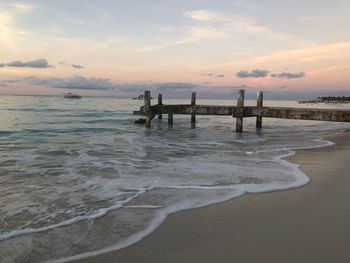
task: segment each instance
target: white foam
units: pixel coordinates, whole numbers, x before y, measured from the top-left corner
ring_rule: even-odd
[[[142,231],[127,238],[118,244],[101,249],[58,259],[46,261],[49,263],[63,263],[86,258],[122,249],[131,245],[141,240],[155,230],[165,219],[170,214],[183,210],[207,206],[213,204],[226,201],[241,196],[246,193],[259,193],[284,190],[300,187],[309,183],[310,179],[299,169],[300,165],[288,162],[284,158],[294,155],[296,151],[288,150],[288,153],[277,156],[273,159],[280,161],[279,162],[292,168],[296,176],[296,181],[287,185],[265,184],[263,188],[259,185],[250,184],[234,186],[170,186],[169,189],[191,189],[214,190],[233,190],[231,194],[220,199],[212,200],[208,200],[200,205],[191,205],[190,203],[179,205],[172,205],[167,207],[160,212],[157,217],[154,218],[149,226]],[[310,149],[333,145],[335,143],[319,139],[315,141],[321,141],[326,144],[322,145],[305,147],[299,149]],[[162,208],[158,206],[125,206],[129,208]]]
[[[123,208],[134,209],[155,209],[162,208],[165,206],[159,205],[124,205]]]
[[[147,236],[151,233],[165,220],[167,216],[173,213],[183,210],[195,208],[204,207],[216,203],[227,201],[233,198],[240,196],[245,193],[237,191],[220,199],[204,202],[200,205],[193,205],[191,206],[187,204],[179,205],[173,205],[166,208],[160,211],[158,215],[152,220],[151,224],[149,224],[147,228],[140,232],[127,238],[118,244],[101,249],[80,254],[63,258],[45,261],[48,263],[62,263],[71,261],[90,257],[106,253],[124,248],[129,246],[141,240]]]
[[[242,195],[247,192],[250,193],[258,193],[274,191],[283,190],[289,189],[305,185],[309,182],[309,178],[299,169],[299,165],[290,163],[283,159],[296,153],[291,151],[287,154],[276,157],[279,161],[292,167],[296,174],[298,178],[295,183],[291,184],[287,186],[281,186],[277,189],[275,184],[267,185],[263,188],[260,186],[255,188],[251,185],[240,185],[235,187],[231,186],[217,186],[213,187],[199,186],[173,186],[168,188],[179,189],[195,189],[212,190],[227,189],[236,190],[236,193],[231,196],[227,196],[220,200],[214,200],[208,201],[200,206],[193,206],[187,205],[177,206],[175,205],[168,207],[154,219],[147,229],[134,235],[133,235],[116,245],[97,250],[76,255],[63,258],[56,260],[52,260],[46,261],[52,263],[62,263],[71,261],[90,257],[114,251],[124,248],[141,240],[152,232],[164,221],[166,217],[172,213],[187,209],[206,206],[210,204],[226,201],[231,199]],[[332,143],[327,144],[332,146]],[[134,207],[140,207],[139,205]]]
[[[32,228],[28,228],[14,231],[10,233],[6,234],[2,234],[0,237],[0,241],[8,239],[17,236],[26,234],[33,233],[41,232],[56,228],[65,226],[73,224],[79,222],[83,220],[91,219],[95,219],[103,216],[107,214],[108,212],[119,209],[132,200],[150,190],[154,188],[154,185],[151,186],[146,188],[141,189],[135,194],[122,201],[121,201],[114,205],[107,208],[101,209],[100,209],[95,213],[91,215],[82,216],[78,216],[64,221],[60,223],[51,225],[44,227],[34,229]]]
[[[277,185],[276,183],[266,184],[247,184],[233,185],[215,186],[207,185],[209,186],[201,185],[171,185],[169,179],[165,178],[168,182],[164,184],[164,180],[158,186],[171,189],[191,189],[214,190],[236,190],[242,193],[247,192],[262,192],[287,189],[297,187],[308,183],[308,178],[299,170],[297,166],[284,161],[282,158],[293,154],[295,153],[290,149],[298,149],[298,147],[288,148],[272,150],[278,152],[282,150],[286,151],[289,153],[273,158],[286,167],[290,166],[296,175],[296,179],[294,183]],[[93,214],[82,216],[78,216],[62,222],[39,228],[28,228],[16,230],[10,233],[0,235],[0,241],[16,236],[30,233],[46,231],[55,228],[65,226],[84,220],[102,217],[110,211],[118,209],[122,207],[129,207],[125,205],[135,198],[154,188],[159,183],[150,178],[149,182],[143,180],[143,184],[153,182],[152,186],[148,188],[142,188],[138,189],[136,194],[107,208],[103,208],[98,210]],[[86,182],[87,186],[92,185],[101,185],[105,188],[103,192],[108,193],[113,192],[113,179],[108,179],[98,183],[102,179],[97,177],[96,177]],[[332,144],[331,142],[327,142],[320,139],[315,141],[325,143],[322,145],[306,147],[299,147],[299,148],[314,148]],[[119,180],[116,181],[126,187],[135,189],[133,186],[135,182],[133,180],[131,185],[128,185],[128,180],[123,182]],[[87,155],[86,150],[80,150],[80,158],[86,159],[90,159],[89,155]],[[135,207],[133,208],[159,208],[159,206],[151,206],[146,204],[146,205]],[[197,171],[200,172],[206,173],[206,165]],[[181,164],[175,164],[176,167],[180,167],[184,164],[182,159]],[[186,166],[192,166],[192,161],[190,160]],[[225,173],[228,169],[221,169],[221,173]],[[77,172],[71,171],[69,176],[71,176]],[[68,165],[70,170],[75,165]],[[171,161],[175,161],[175,158],[170,158]],[[103,197],[102,192],[98,196]],[[263,152],[265,151],[257,151],[256,153]],[[110,184],[105,183],[104,181],[109,182]],[[228,168],[232,169],[232,165]],[[219,166],[224,166],[220,163]],[[165,170],[162,167],[161,170]]]

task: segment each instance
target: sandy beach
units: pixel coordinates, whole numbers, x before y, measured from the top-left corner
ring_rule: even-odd
[[[302,171],[310,177],[311,181],[307,186],[290,190],[259,194],[248,194],[236,199],[202,208],[182,211],[169,216],[159,228],[143,240],[125,249],[77,261],[82,263],[97,262],[236,262],[350,262],[350,208],[349,204],[350,196],[350,132],[327,136],[323,138],[337,143],[332,146],[315,149],[299,150],[297,154],[288,158],[291,162],[300,164]]]
[[[350,263],[350,48],[349,25],[350,0],[328,1],[285,0],[281,1],[197,1],[49,0],[0,0],[0,82],[0,263],[255,263]]]

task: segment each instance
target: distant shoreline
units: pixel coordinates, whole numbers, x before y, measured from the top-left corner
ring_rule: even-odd
[[[349,97],[345,96],[325,96],[321,97],[317,97],[316,99],[310,100],[298,101],[299,104],[317,104],[321,103],[324,104],[346,104],[350,103],[350,95]]]
[[[308,101],[298,101],[299,104],[349,104],[350,102],[350,101],[337,101],[327,102],[323,102],[312,100]]]

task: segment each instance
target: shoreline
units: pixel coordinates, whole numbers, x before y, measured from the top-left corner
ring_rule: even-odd
[[[295,189],[261,193],[251,193],[223,202],[204,207],[185,210],[169,215],[156,230],[135,244],[122,249],[82,259],[71,261],[84,263],[93,262],[160,262],[211,262],[215,260],[221,262],[230,262],[235,259],[241,262],[270,261],[285,262],[329,262],[338,259],[342,262],[350,261],[350,253],[346,248],[350,241],[350,223],[345,222],[350,216],[350,208],[346,209],[341,201],[346,204],[346,198],[339,200],[339,207],[347,216],[340,220],[338,215],[330,221],[340,221],[344,224],[334,224],[336,229],[342,228],[345,240],[337,242],[331,234],[332,227],[322,228],[323,217],[338,207],[334,206],[337,200],[326,198],[328,192],[321,189],[333,189],[333,194],[350,196],[350,192],[346,193],[339,191],[340,186],[334,185],[337,180],[344,180],[345,175],[350,169],[350,131],[342,133],[327,135],[323,139],[335,142],[335,145],[318,148],[296,150],[296,154],[282,159],[297,165],[311,179],[310,183]],[[319,208],[323,201],[310,197],[323,197],[330,204],[323,206],[324,212]],[[322,233],[327,234],[333,237],[332,242],[322,239]],[[296,253],[287,258],[287,254],[304,244],[305,248],[299,248]],[[332,169],[339,174],[334,176],[330,175]],[[312,251],[312,247],[317,248],[318,253]],[[315,225],[319,226],[319,231],[315,231]],[[279,236],[281,232],[285,232],[286,236]],[[310,204],[309,212],[305,204]],[[268,247],[276,247],[274,252]],[[315,211],[315,206],[320,209]]]

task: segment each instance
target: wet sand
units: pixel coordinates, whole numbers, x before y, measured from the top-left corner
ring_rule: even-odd
[[[141,241],[125,249],[77,261],[81,263],[100,262],[116,262],[120,263],[143,262],[151,263],[192,262],[297,262],[301,263],[324,262],[350,262],[350,132],[328,136],[324,138],[333,141],[336,145],[317,149],[299,150],[296,155],[288,158],[291,162],[300,164],[303,172],[311,178],[311,182],[303,187],[285,191],[257,194],[248,194],[236,199],[202,208],[182,211],[169,216],[158,229]]]

